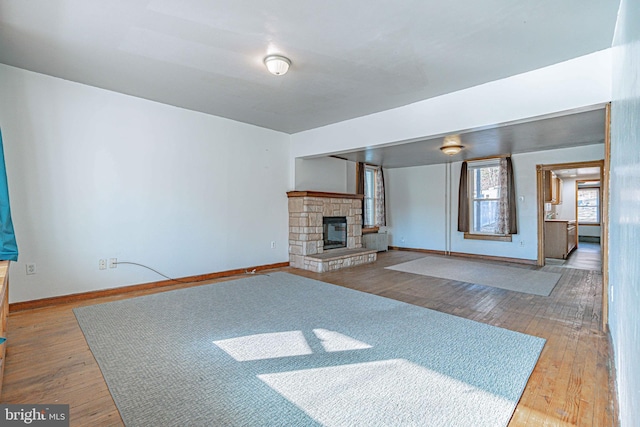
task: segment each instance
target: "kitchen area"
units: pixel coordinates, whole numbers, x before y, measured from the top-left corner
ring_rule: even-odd
[[[601,269],[600,239],[601,229],[601,209],[600,168],[596,167],[584,167],[586,168],[549,170],[544,172],[544,232],[545,236],[544,250],[547,263],[577,268]]]

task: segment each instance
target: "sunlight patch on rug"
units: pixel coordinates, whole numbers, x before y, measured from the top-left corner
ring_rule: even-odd
[[[289,357],[313,354],[313,351],[301,331],[291,331],[245,336],[212,342],[238,361],[261,360],[283,357]],[[372,346],[337,332],[324,329],[314,329],[313,332],[326,352],[346,351],[370,348]]]
[[[297,406],[323,426],[348,426],[351,419],[357,419],[360,426],[406,426],[431,425],[436,426],[449,425],[462,426],[499,425],[505,421],[502,414],[508,413],[512,403],[506,399],[403,359],[394,359],[381,361],[279,373],[258,375],[260,379]],[[447,394],[441,394],[439,390],[447,390]]]

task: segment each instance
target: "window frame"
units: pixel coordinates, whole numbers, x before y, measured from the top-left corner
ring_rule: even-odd
[[[601,226],[602,220],[602,210],[601,202],[602,204],[601,181],[597,184],[587,184],[588,181],[577,181],[576,184],[576,221],[579,226]],[[579,196],[580,190],[595,190],[597,204],[596,205],[596,214],[597,222],[588,222],[580,221],[579,218],[580,207],[579,204]]]
[[[376,187],[376,174],[378,173],[377,166],[365,164],[364,168],[363,211],[363,223],[362,225],[363,229],[367,229],[374,228],[376,223],[375,213]],[[369,210],[365,208],[370,201],[373,206],[371,210],[371,216],[373,220],[373,224],[367,224],[367,214]],[[368,197],[367,190],[369,187],[373,190],[373,194]],[[369,184],[367,177],[371,175],[371,181]]]
[[[463,233],[464,239],[477,240],[484,240],[510,242],[512,241],[512,234],[507,234],[491,233],[475,231],[475,223],[474,219],[476,206],[476,201],[500,201],[500,195],[496,198],[480,198],[474,197],[474,176],[477,170],[484,168],[500,167],[500,162],[503,157],[492,157],[484,159],[467,161],[468,178],[468,192],[467,197],[469,205],[469,225],[470,231]]]

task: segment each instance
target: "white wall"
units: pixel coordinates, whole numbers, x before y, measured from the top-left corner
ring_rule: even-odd
[[[461,163],[457,162],[451,165],[451,180],[445,179],[447,165],[439,165],[385,170],[388,221],[391,237],[391,245],[396,246],[456,252],[533,260],[537,259],[536,165],[596,160],[601,160],[604,155],[602,143],[581,147],[512,155],[517,198],[524,197],[524,201],[519,200],[517,208],[519,232],[513,236],[513,242],[504,242],[463,239],[463,233],[457,232],[457,195]],[[451,241],[449,247],[446,237],[446,223],[450,224]],[[446,200],[451,200],[450,218],[447,214]]]
[[[287,192],[289,185],[289,135],[62,80],[0,64],[0,122],[3,134],[13,219],[20,253],[18,262],[11,265],[11,301],[15,302],[161,280],[155,273],[129,265],[120,265],[116,269],[98,270],[98,259],[107,258],[144,263],[174,278],[279,262],[287,261]],[[25,276],[25,263],[36,263],[37,275]],[[276,249],[270,249],[270,241],[277,241]]]
[[[356,181],[356,162],[346,161],[347,165],[346,164],[347,170],[347,185],[346,192],[350,194],[355,194],[357,186]]]
[[[625,427],[637,426],[640,419],[640,367],[638,360],[640,349],[640,176],[640,2],[631,0],[621,0],[614,42],[614,59],[611,137],[610,227],[609,256],[609,291],[610,301],[609,322],[615,356],[615,367],[617,380],[620,426]]]
[[[304,159],[295,159],[295,169],[294,173],[295,177],[295,189],[301,191],[316,191],[333,192],[355,194],[356,190],[356,163],[332,157],[320,157],[322,158]]]
[[[295,159],[295,190],[306,191],[310,190],[317,191],[347,193],[348,181],[348,163],[353,163],[344,160],[330,157],[322,157],[324,158],[304,159]],[[354,176],[351,181],[356,181]],[[353,173],[355,176],[355,169]]]
[[[352,150],[426,138],[519,120],[606,103],[611,100],[611,53],[609,49],[547,67],[389,110],[291,135],[292,147],[291,154],[293,158],[298,158],[339,153]]]
[[[600,237],[601,235],[601,227],[596,225],[579,225],[578,228],[578,236],[595,237]]]
[[[446,217],[445,213],[446,179],[446,164],[427,166],[391,169],[385,169],[385,195],[387,211],[387,227],[390,238],[390,245],[408,248],[436,250],[445,250],[446,240]]]

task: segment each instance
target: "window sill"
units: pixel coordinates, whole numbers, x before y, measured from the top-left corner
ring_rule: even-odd
[[[486,234],[480,234],[464,232],[464,239],[481,240],[499,241],[508,242],[512,242],[512,235],[508,235]]]
[[[379,227],[374,227],[368,226],[370,227],[363,227],[362,230],[362,234],[365,234],[376,233],[379,231]]]

